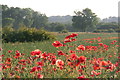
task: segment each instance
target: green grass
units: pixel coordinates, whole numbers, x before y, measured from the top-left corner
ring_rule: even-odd
[[[32,51],[36,49],[40,49],[41,51],[54,52],[56,51],[56,48],[51,45],[54,41],[45,41],[41,42],[32,42],[26,43],[28,42],[24,43],[18,43],[20,42],[14,43],[4,43],[2,44],[3,50],[4,48],[3,55],[6,51],[11,50],[15,51],[18,50],[22,52],[20,53],[24,53],[28,54]],[[86,42],[82,40],[84,39],[95,38],[99,37],[103,38],[114,37],[118,37],[118,34],[116,33],[111,34],[113,33],[105,33],[107,34],[103,33],[99,34],[83,33],[79,33],[79,35],[77,37],[77,41],[74,43],[78,44],[89,45],[88,43],[84,43]],[[60,35],[56,35],[58,41],[63,41],[63,39],[69,34],[63,34],[65,35],[61,34],[58,34]],[[103,43],[105,43],[109,45],[109,44],[111,40],[107,39],[103,40]],[[96,44],[91,44],[94,45]]]
[[[119,41],[118,40],[117,38],[115,39],[114,37],[119,37],[117,33],[101,33],[97,34],[89,33],[77,33],[79,34],[76,39],[78,40],[70,43],[66,43],[67,46],[65,47],[56,48],[52,46],[52,43],[55,41],[46,41],[40,42],[18,43],[20,42],[12,43],[3,43],[2,45],[3,51],[3,55],[5,55],[5,57],[3,57],[3,60],[7,58],[12,58],[13,60],[12,65],[12,69],[7,69],[4,76],[8,76],[7,71],[8,73],[12,72],[17,74],[16,75],[23,77],[30,78],[30,77],[34,77],[35,74],[29,74],[31,68],[35,66],[37,66],[36,63],[37,62],[45,59],[38,59],[34,61],[33,60],[31,65],[26,65],[27,69],[28,70],[24,71],[24,74],[20,74],[19,72],[15,71],[13,71],[18,61],[23,58],[24,59],[28,59],[29,55],[30,57],[30,52],[35,50],[38,49],[42,51],[43,52],[51,53],[55,53],[56,59],[60,59],[64,61],[66,64],[64,65],[65,69],[61,70],[55,65],[50,65],[50,61],[43,61],[45,62],[45,66],[43,66],[43,70],[40,73],[46,78],[75,78],[81,76],[77,71],[79,67],[76,67],[76,69],[70,68],[72,67],[67,66],[67,58],[69,57],[62,56],[58,56],[57,54],[57,50],[61,50],[67,54],[68,52],[68,56],[70,55],[69,50],[73,50],[76,51],[76,55],[79,56],[83,56],[87,57],[86,63],[80,65],[85,65],[88,67],[83,69],[83,72],[86,77],[91,78],[90,73],[93,69],[93,64],[90,64],[89,61],[92,60],[94,59],[92,58],[104,58],[103,62],[104,61],[111,61],[113,65],[114,64],[115,64],[117,60],[118,54],[115,55],[113,54],[118,52],[118,47],[115,46],[118,45],[118,42],[114,44],[110,44],[111,42],[111,41],[115,40]],[[95,51],[88,51],[86,50],[81,52],[77,52],[76,47],[80,45],[91,46],[98,46],[98,43],[101,43],[96,40],[87,40],[89,41],[93,41],[93,43],[89,43],[85,40],[83,39],[99,38],[97,37],[101,37],[103,43],[109,46],[108,50],[104,50],[104,49],[105,48],[101,47]],[[115,70],[112,71],[108,70],[97,70],[97,72],[101,72],[103,73],[99,76],[94,76],[97,78],[107,78],[111,76],[113,77],[114,76],[119,74],[115,73],[116,69],[115,67]],[[56,35],[57,39],[56,41],[60,41],[62,42],[64,40],[65,36],[69,36],[67,35],[72,33],[64,34],[60,34],[56,33],[53,35]],[[13,56],[14,55],[16,50],[20,51],[20,53],[25,53],[25,56],[24,56],[19,59],[14,59]],[[55,73],[52,69],[52,68],[56,68],[57,70]],[[13,51],[12,53],[8,53],[8,50],[12,50]],[[73,47],[67,47],[69,46],[75,46]],[[111,37],[113,37],[114,38],[108,39]],[[20,64],[19,67],[22,67]],[[108,57],[111,56],[113,57]],[[32,58],[34,58],[33,56]],[[5,62],[4,60],[3,62]]]

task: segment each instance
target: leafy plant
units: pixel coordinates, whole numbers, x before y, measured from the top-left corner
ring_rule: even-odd
[[[22,27],[17,30],[13,30],[15,29],[9,27],[5,27],[4,29],[3,27],[3,41],[6,42],[30,42],[47,40],[55,39],[55,36],[52,35],[48,32],[47,31],[34,28],[30,28]]]

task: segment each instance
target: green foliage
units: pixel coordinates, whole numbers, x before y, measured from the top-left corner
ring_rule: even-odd
[[[115,22],[107,23],[102,22],[98,24],[97,27],[97,29],[93,32],[106,32],[110,33],[115,32],[120,32],[119,30],[119,26],[118,23]]]
[[[11,27],[4,27],[3,29],[2,27],[2,32],[5,34],[9,34],[15,30]]]
[[[11,18],[4,18],[3,21],[2,25],[3,27],[8,26],[12,26],[15,20]]]
[[[41,14],[37,12],[33,12],[33,24],[30,26],[38,28],[43,27],[45,27],[47,25],[48,19],[45,14]]]
[[[3,9],[2,13],[2,17],[3,27],[6,26],[11,26],[11,24],[13,28],[14,27],[16,29],[18,29],[20,26],[22,24],[28,27],[37,27],[35,28],[45,27],[48,21],[47,18],[48,17],[44,14],[42,14],[38,12],[36,12],[33,10],[29,8],[25,8],[13,7],[9,7],[6,5],[2,5],[2,11]]]
[[[109,23],[102,23],[104,22],[100,23],[97,25],[97,29],[118,29],[119,27],[118,23],[113,22]]]
[[[95,28],[97,23],[98,23],[98,19],[96,14],[95,16],[95,12],[94,14],[91,9],[87,8],[85,9],[81,12],[82,11],[74,11],[75,15],[76,16],[73,16],[72,22],[73,20],[73,24],[72,24],[74,28],[77,28],[80,32],[80,30],[84,32],[87,31],[88,28],[90,28],[94,29]]]
[[[112,33],[113,32],[117,32],[115,30],[111,28],[112,29],[108,29],[108,32]]]
[[[48,33],[50,32],[47,32],[47,31],[34,28],[30,28],[22,27],[17,30],[13,30],[15,29],[9,27],[5,27],[4,29],[3,27],[3,41],[6,42],[31,42],[38,41],[49,40],[54,39],[56,38],[52,35]]]
[[[104,78],[106,80],[110,80],[110,78],[115,79],[119,78],[119,73],[120,72],[116,73],[118,67],[116,63],[119,62],[118,59],[118,47],[116,46],[118,43],[113,44],[109,44],[114,40],[117,40],[118,42],[118,39],[109,39],[109,37],[116,37],[118,36],[117,32],[116,34],[109,33],[111,34],[106,34],[102,33],[98,34],[84,33],[78,33],[81,35],[78,35],[77,41],[73,42],[75,43],[69,43],[65,45],[68,45],[60,48],[56,48],[51,45],[54,42],[52,41],[48,41],[32,43],[33,42],[25,43],[3,43],[3,49],[4,57],[2,57],[3,61],[2,64],[9,65],[9,64],[5,64],[5,62],[7,63],[7,59],[10,58],[10,65],[12,67],[5,69],[2,70],[3,74],[2,76],[6,78],[16,78],[16,76],[9,76],[10,73],[14,73],[16,75],[20,76],[20,78],[35,78],[38,76],[33,74],[35,74],[39,73],[43,75],[43,79],[47,78],[51,78],[51,79],[52,80],[52,78],[60,78],[63,80],[63,78],[67,79],[72,78],[76,78],[77,80],[77,77],[82,75],[82,73],[85,75],[85,78],[89,78],[91,80],[96,79],[96,78],[100,80]],[[78,56],[76,57],[84,56],[87,58],[85,63],[80,63],[80,65],[75,67],[71,65],[71,67],[69,66],[67,61],[72,62],[70,61],[74,61],[70,59],[69,61],[69,56],[73,54],[75,54]],[[94,70],[93,66],[95,66],[92,64],[98,62],[98,65],[102,65],[99,63],[102,61],[110,62],[110,65],[106,66],[102,66],[105,67],[105,68],[110,66],[111,69],[104,69]],[[48,60],[52,57],[54,59],[52,56],[54,56],[55,55],[56,60],[60,59],[64,61],[64,64],[63,69],[61,69],[55,65],[51,65],[51,60]],[[96,46],[97,48],[97,50],[91,50],[79,51],[75,50],[78,45],[82,45],[82,44],[86,46]],[[40,62],[43,61],[44,66],[42,66],[42,70],[37,72],[37,71],[31,74],[30,73],[32,67],[37,66],[36,62]],[[40,58],[37,56],[30,56],[31,51],[35,50],[38,49],[39,49],[43,52],[40,54]],[[14,57],[17,52],[14,51],[19,50],[19,53],[24,54],[25,55],[20,55],[22,56],[16,59],[15,57]],[[105,51],[104,47],[98,45],[98,43],[103,43],[109,46],[107,51],[106,49]],[[45,52],[48,55],[42,55],[45,56],[49,55],[49,53],[52,54],[51,57],[43,58],[41,58],[41,54],[43,54]],[[100,72],[101,72],[101,74],[96,76],[90,76],[92,75],[91,71]],[[66,35],[60,34],[62,35],[57,35],[61,41],[62,42],[65,36],[68,36],[65,34]],[[68,56],[58,55],[58,50],[61,50]],[[98,42],[98,41],[93,39],[98,37],[100,37],[102,38],[102,42]],[[17,63],[23,60],[25,60],[25,64],[27,65],[22,65],[23,62],[20,64]],[[70,53],[69,50],[73,50],[75,51],[74,53]],[[83,40],[88,38],[90,39],[92,38],[92,40]],[[89,41],[93,41],[93,43],[89,43]],[[8,51],[13,51],[10,53],[8,53]],[[80,73],[79,71],[83,70]],[[68,47],[66,46],[70,46],[70,47]],[[73,47],[71,47],[71,46],[75,46]],[[28,62],[29,60],[30,62],[30,63]],[[25,68],[25,69],[22,68],[26,67]],[[17,67],[17,71],[16,69]],[[114,54],[115,53],[117,54]],[[113,57],[110,57],[111,56]],[[28,58],[29,57],[31,58]]]
[[[108,33],[112,33],[117,32],[113,29],[99,29],[92,31],[95,33],[102,33],[100,32]]]
[[[68,30],[65,29],[59,32],[60,33],[68,33]]]
[[[119,33],[120,33],[120,28],[114,30]]]
[[[54,23],[50,23],[49,26],[49,30],[52,31],[61,31],[65,29],[65,25],[61,23],[56,23],[58,22]]]

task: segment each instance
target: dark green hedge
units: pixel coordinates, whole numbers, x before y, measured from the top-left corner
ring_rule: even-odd
[[[48,32],[44,30],[33,28],[27,28],[23,27],[18,29],[19,30],[13,30],[15,29],[8,27],[4,27],[6,28],[3,28],[2,32],[2,36],[3,42],[30,42],[39,41],[48,40],[55,39],[55,36],[52,35]]]
[[[92,32],[97,33],[102,33],[100,32],[109,33],[113,33],[117,31],[113,29],[98,29]]]

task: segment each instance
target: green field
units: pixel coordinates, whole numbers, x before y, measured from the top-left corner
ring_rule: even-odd
[[[53,33],[57,38],[58,39],[54,41],[59,41],[62,43],[66,45],[66,46],[61,47],[57,48],[52,45],[53,41],[33,42],[19,43],[20,42],[12,43],[4,43],[2,44],[3,52],[3,61],[4,65],[5,63],[7,58],[11,58],[10,65],[10,68],[4,69],[3,70],[3,77],[14,78],[14,77],[19,78],[41,78],[37,71],[30,74],[30,71],[32,67],[37,66],[36,62],[38,62],[40,61],[44,63],[44,66],[42,66],[42,69],[39,73],[43,75],[43,78],[78,78],[82,77],[89,78],[118,78],[119,76],[118,74],[120,71],[117,70],[118,66],[116,66],[118,63],[118,42],[119,36],[118,38],[118,33],[77,33],[78,35],[79,36],[75,37],[76,41],[65,43],[63,43],[64,38],[72,33],[61,34],[63,33]],[[44,59],[38,58],[31,63],[25,65],[21,65],[19,64],[18,63],[20,59],[29,60],[28,57],[32,56],[29,54],[36,49],[38,49],[43,52],[42,53],[42,55],[45,51],[47,55],[49,53],[54,54],[55,57],[56,55],[56,60],[59,59],[63,60],[64,62],[64,66],[63,64],[62,68],[55,65],[50,65],[51,61]],[[67,61],[69,57],[65,57],[67,56],[71,56],[71,54],[75,54],[79,57],[80,56],[85,56],[86,58],[86,62],[80,63],[79,66],[74,67],[70,65],[67,65],[68,61]],[[110,66],[110,67],[114,65],[115,66],[109,69],[94,69],[91,67],[95,66],[94,62],[92,63],[90,63],[91,59],[93,62],[96,57],[96,62],[101,62],[100,64],[104,65],[102,67],[106,68]],[[89,46],[93,46],[98,48],[95,50],[86,50],[82,51],[80,50],[76,50],[76,46],[77,47],[80,45]],[[19,53],[24,53],[23,57],[16,59],[14,57],[18,49]],[[17,64],[19,65],[18,66],[20,71],[22,67],[26,67],[27,68],[20,73],[18,70],[13,71]],[[66,54],[66,56],[61,55],[61,56],[57,54],[58,52],[59,51],[64,51],[62,52]],[[98,43],[102,43],[108,46],[107,48],[104,46],[99,46]],[[70,50],[75,51],[75,53],[71,53],[69,52]],[[116,41],[114,40],[118,41],[113,43],[112,45],[112,41]],[[96,73],[94,72],[91,73],[92,70],[96,71]],[[9,50],[13,51],[10,53],[8,53]],[[101,60],[97,59],[99,58],[104,58]],[[103,60],[103,63],[105,60],[106,64],[102,63]],[[53,68],[57,70],[54,71],[52,70]],[[102,41],[99,41],[99,37],[100,39]],[[81,66],[84,68],[80,68]],[[36,75],[38,75],[38,76],[39,77],[35,76]],[[7,64],[5,65],[9,65],[10,64]],[[75,61],[74,59],[73,62]],[[85,67],[82,66],[87,66]],[[32,57],[33,59],[33,56]],[[80,71],[82,72],[79,72]]]
[[[20,42],[14,43],[3,43],[2,46],[4,50],[5,51],[12,50],[16,51],[14,50],[20,50],[22,52],[27,54],[28,52],[28,54],[32,51],[36,49],[39,49],[43,51],[51,52],[55,52],[56,50],[56,48],[51,45],[54,41],[45,41],[41,42],[37,42],[33,43],[34,42],[24,43],[18,43]],[[79,33],[78,38],[77,36],[77,41],[75,43],[79,44],[83,44],[86,45],[84,44],[88,45],[86,44],[90,45],[87,43],[87,44],[82,40],[84,39],[95,38],[99,37],[103,38],[103,42],[109,45],[109,42],[113,40],[114,39],[108,40],[110,39],[105,39],[104,41],[104,38],[114,37],[118,37],[118,33],[112,33],[114,34],[110,33],[103,33],[99,34],[98,32],[98,34],[86,33]],[[58,41],[62,41],[65,37],[66,36],[69,34],[63,34],[55,33],[55,37],[56,36]]]

